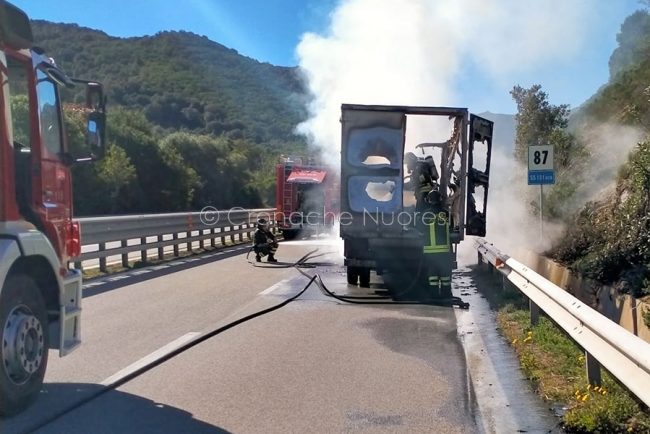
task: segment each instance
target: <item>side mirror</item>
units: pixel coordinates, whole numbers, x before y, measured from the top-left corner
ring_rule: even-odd
[[[86,107],[94,111],[98,111],[103,113],[105,110],[105,97],[103,91],[103,87],[101,83],[95,82],[86,82]]]
[[[106,148],[105,139],[105,121],[106,117],[104,112],[93,111],[88,117],[86,132],[86,143],[90,149],[90,156],[92,160],[97,160],[102,159],[105,155]]]
[[[86,85],[86,107],[87,119],[85,137],[88,155],[80,158],[73,158],[73,161],[77,163],[94,161],[104,158],[106,151],[105,131],[106,123],[106,117],[105,110],[106,98],[104,95],[102,84],[97,82],[78,79],[71,79],[75,83],[80,83]]]

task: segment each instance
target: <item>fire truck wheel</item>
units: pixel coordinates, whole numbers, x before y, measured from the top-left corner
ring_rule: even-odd
[[[370,286],[370,271],[372,271],[368,268],[360,268],[359,271],[359,285],[360,287],[369,288]]]
[[[359,271],[357,267],[348,266],[347,269],[347,280],[348,284],[356,286],[358,282],[359,276]]]
[[[12,275],[6,281],[0,295],[0,328],[2,335],[0,378],[0,415],[8,416],[19,412],[34,401],[41,389],[47,364],[49,341],[47,312],[42,296],[33,279],[23,275]]]

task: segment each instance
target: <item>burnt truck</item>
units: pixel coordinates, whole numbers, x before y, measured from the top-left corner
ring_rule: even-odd
[[[426,274],[423,270],[423,252],[432,251],[426,244],[426,235],[416,223],[421,213],[416,202],[418,180],[413,180],[405,164],[405,154],[428,168],[432,186],[437,192],[441,209],[449,216],[446,228],[450,251],[445,260],[449,269],[456,268],[457,246],[466,236],[484,236],[486,232],[486,219],[493,126],[493,122],[469,113],[467,108],[366,105],[343,104],[341,108],[342,135],[341,140],[340,235],[344,242],[344,253],[348,284],[369,287],[371,270],[383,276],[391,291],[405,291],[418,287],[426,287]]]
[[[339,189],[335,170],[323,164],[319,164],[314,158],[308,158],[300,156],[282,156],[276,166],[276,207],[275,218],[277,226],[286,241],[301,236],[307,236],[330,231],[334,226],[338,213]]]

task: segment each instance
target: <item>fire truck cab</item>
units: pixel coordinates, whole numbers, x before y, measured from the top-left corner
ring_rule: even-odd
[[[275,218],[277,225],[285,240],[291,240],[300,235],[311,235],[330,230],[334,225],[338,212],[339,190],[337,180],[333,173],[333,169],[318,163],[313,159],[296,156],[281,156],[276,168],[276,213]]]
[[[80,271],[69,268],[68,260],[79,255],[81,246],[79,224],[73,221],[71,165],[102,158],[105,148],[105,121],[103,88],[99,83],[69,78],[41,49],[34,47],[30,23],[25,13],[9,3],[0,0],[0,172],[2,179],[0,191],[0,331],[2,338],[0,349],[0,416],[7,416],[19,412],[35,399],[41,388],[47,364],[49,349],[58,349],[60,357],[68,354],[80,344],[80,324],[82,279]],[[64,88],[85,87],[86,105],[82,110],[87,119],[85,155],[73,155],[67,144],[61,98]]]

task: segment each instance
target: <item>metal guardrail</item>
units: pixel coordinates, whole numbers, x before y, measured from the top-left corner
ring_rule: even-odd
[[[590,384],[597,385],[601,384],[600,371],[601,365],[605,368],[642,401],[650,407],[650,344],[628,331],[519,262],[503,253],[483,239],[476,239],[476,247],[479,253],[479,260],[485,260],[503,274],[505,278],[513,284],[528,297],[531,309],[531,322],[536,323],[540,308],[573,339],[585,352],[587,374]]]
[[[79,218],[83,247],[97,246],[96,250],[83,252],[80,256],[71,259],[76,268],[81,269],[84,261],[98,259],[100,271],[106,271],[108,257],[121,256],[122,266],[127,267],[129,262],[129,253],[140,252],[140,261],[146,262],[153,257],[163,259],[165,255],[164,248],[172,245],[172,255],[179,256],[179,245],[186,244],[186,250],[191,251],[194,243],[198,242],[200,250],[204,248],[207,240],[211,247],[216,247],[218,243],[225,246],[228,241],[232,243],[251,241],[258,217],[265,217],[273,228],[275,223],[273,217],[274,209],[235,209],[227,211],[205,209],[199,212]],[[156,249],[154,255],[149,251]]]

